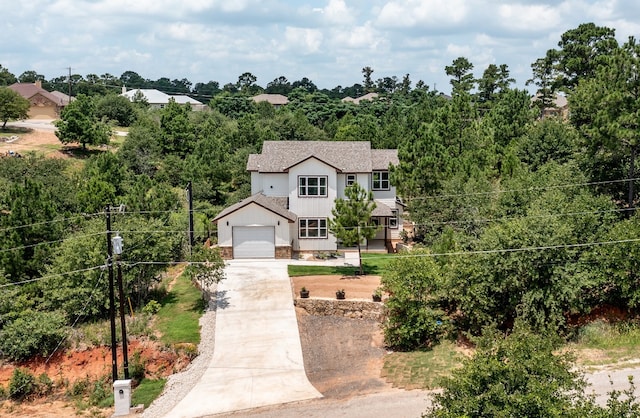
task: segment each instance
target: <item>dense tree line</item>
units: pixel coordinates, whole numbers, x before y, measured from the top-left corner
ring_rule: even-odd
[[[535,331],[569,335],[568,317],[605,305],[634,310],[640,302],[638,239],[640,224],[634,209],[638,197],[634,187],[638,134],[638,46],[633,38],[619,46],[611,29],[586,24],[564,33],[557,47],[532,64],[532,81],[538,88],[538,100],[514,87],[507,65],[489,65],[476,79],[472,62],[461,56],[443,70],[451,77],[451,97],[429,90],[422,81],[413,87],[409,76],[373,79],[373,68],[363,67],[363,84],[320,91],[308,78],[292,83],[281,76],[261,89],[252,73],[242,73],[237,82],[220,87],[217,81],[193,86],[186,80],[149,81],[130,71],[118,78],[98,77],[94,84],[134,87],[152,87],[169,92],[199,92],[211,98],[207,111],[197,112],[172,102],[162,110],[149,110],[143,102],[131,103],[116,96],[87,90],[63,113],[59,133],[61,141],[98,145],[104,142],[103,130],[113,125],[130,126],[128,136],[116,150],[91,151],[84,164],[29,156],[24,159],[4,159],[0,165],[0,223],[2,247],[0,262],[4,285],[52,275],[51,279],[0,288],[0,331],[45,309],[56,313],[68,323],[75,314],[97,319],[105,314],[104,298],[91,289],[102,279],[100,270],[82,271],[104,263],[105,243],[99,214],[107,203],[125,203],[128,212],[116,218],[132,247],[131,262],[150,260],[167,262],[183,258],[185,216],[183,187],[192,180],[199,242],[212,238],[210,221],[222,208],[248,196],[251,182],[245,168],[248,154],[259,152],[265,140],[368,140],[376,148],[398,148],[400,164],[392,169],[392,179],[405,203],[416,233],[409,238],[420,248],[398,259],[382,283],[391,295],[385,333],[387,344],[406,350],[431,346],[445,335],[463,332],[479,335],[490,326],[508,332],[518,322]],[[128,289],[140,305],[146,300],[149,287],[162,268],[140,264],[126,271]],[[541,108],[551,107],[558,91],[569,97],[570,117],[542,117]],[[263,91],[288,95],[289,105],[277,109],[266,103],[255,103],[248,97]],[[357,105],[338,100],[347,95],[355,96],[376,91],[380,97]],[[0,80],[12,81],[10,73],[0,68]],[[24,74],[16,79],[41,79],[37,74]],[[78,301],[91,300],[87,308]]]

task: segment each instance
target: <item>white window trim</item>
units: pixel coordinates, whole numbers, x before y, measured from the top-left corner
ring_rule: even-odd
[[[390,188],[389,171],[383,170],[372,171],[371,181],[372,179],[372,190],[376,191],[383,190],[390,190]],[[378,182],[380,183],[378,187],[375,186],[376,182],[376,174],[378,174],[379,178]],[[383,174],[386,175],[386,179],[383,179],[382,176]],[[386,183],[386,188],[385,186]]]
[[[345,186],[348,187],[357,182],[357,174],[353,173],[349,173],[345,175]],[[350,177],[352,178],[350,182]]]
[[[397,229],[398,228],[399,220],[399,213],[397,209],[391,209],[392,215],[389,219],[389,228],[393,229]]]
[[[299,218],[298,223],[298,239],[328,239],[328,229],[327,218]],[[317,231],[318,236],[309,236],[309,229]],[[314,222],[312,221],[316,221],[317,227],[309,227],[310,222]]]
[[[328,197],[328,176],[310,175],[304,175],[302,176],[298,176],[298,197]],[[318,194],[308,194],[309,187],[317,187],[318,191]],[[308,179],[318,179],[317,186],[309,186]],[[300,192],[304,189],[305,193],[303,194]],[[302,184],[304,178],[304,187]],[[324,191],[324,193],[321,192]]]

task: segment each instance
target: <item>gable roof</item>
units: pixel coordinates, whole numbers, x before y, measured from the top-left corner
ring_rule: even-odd
[[[120,94],[125,97],[132,101],[134,97],[139,91],[143,95],[149,104],[168,104],[170,99],[172,98],[179,104],[187,104],[198,105],[202,103],[197,100],[185,95],[169,95],[155,89],[133,89]]]
[[[291,167],[312,157],[324,162],[342,172],[370,172],[374,170],[386,170],[390,164],[397,165],[399,161],[397,155],[397,150],[372,150],[369,141],[264,141],[261,154],[250,154],[246,170],[251,171],[272,173],[285,172]]]
[[[30,99],[38,94],[44,97],[49,100],[53,103],[58,106],[63,106],[67,104],[60,98],[44,89],[38,85],[33,83],[15,83],[7,87],[16,92],[26,99]]]
[[[251,204],[256,204],[271,212],[272,212],[289,220],[289,222],[295,222],[297,218],[295,214],[286,209],[287,199],[286,197],[277,197],[265,196],[263,193],[259,192],[221,211],[211,222],[215,222],[229,215],[234,212]]]
[[[286,96],[279,94],[260,94],[250,98],[256,103],[265,101],[273,105],[277,106],[284,105],[288,104],[289,100]]]

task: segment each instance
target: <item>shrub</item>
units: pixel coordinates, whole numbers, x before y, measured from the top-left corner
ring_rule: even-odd
[[[150,300],[147,304],[143,309],[143,313],[147,314],[154,315],[160,310],[161,306],[161,304],[155,300]]]
[[[0,401],[6,400],[8,396],[7,390],[4,386],[0,385]]]
[[[51,379],[46,373],[43,373],[37,377],[37,393],[41,396],[45,396],[51,393],[53,389],[53,382]]]
[[[135,380],[139,382],[143,379],[145,375],[146,363],[141,357],[140,351],[135,351],[129,360],[129,372],[130,378]]]
[[[0,352],[10,359],[18,361],[27,359],[35,355],[39,355],[46,356],[52,353],[60,343],[66,337],[65,317],[62,313],[57,311],[47,312],[41,312],[29,311],[8,324],[6,324],[0,333]]]
[[[90,390],[89,399],[89,403],[94,406],[100,406],[104,404],[106,400],[112,396],[111,389],[108,378],[102,378],[94,381]]]
[[[22,400],[34,393],[36,389],[36,378],[30,373],[28,369],[16,368],[13,373],[9,383],[9,398],[16,400]]]
[[[70,389],[68,389],[67,394],[70,396],[80,396],[85,394],[88,390],[90,383],[88,376],[83,379],[77,380],[72,384]]]

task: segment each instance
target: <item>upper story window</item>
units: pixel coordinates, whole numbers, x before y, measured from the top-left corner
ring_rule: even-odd
[[[389,171],[374,171],[372,177],[372,190],[389,190],[390,188],[389,175]]]
[[[298,195],[302,197],[308,196],[311,197],[327,197],[327,176],[300,176],[298,179]]]
[[[348,187],[356,183],[357,179],[356,174],[346,174],[346,186]]]

